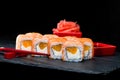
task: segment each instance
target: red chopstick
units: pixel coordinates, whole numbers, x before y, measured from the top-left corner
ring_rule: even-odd
[[[26,56],[30,54],[38,55],[42,55],[49,56],[49,54],[42,53],[38,52],[27,51],[23,50],[17,50],[13,48],[8,48],[2,47],[1,46],[0,51],[4,52],[4,58],[9,59],[11,59],[17,57],[21,57]]]

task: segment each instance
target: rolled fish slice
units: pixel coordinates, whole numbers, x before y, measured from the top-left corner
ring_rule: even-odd
[[[34,52],[38,52],[46,54],[48,54],[47,48],[48,44],[48,43],[47,39],[46,39],[42,37],[38,37],[40,38],[35,38],[33,41],[33,50]],[[38,55],[33,55],[36,56]],[[39,54],[38,56],[40,56]]]
[[[53,38],[49,40],[48,47],[48,52],[50,56],[49,57],[49,58],[54,59],[62,59],[62,56],[63,44],[66,40],[66,39],[62,37],[57,37],[59,38]]]
[[[21,34],[17,36],[16,41],[16,49],[24,50],[31,51],[32,51],[32,38],[28,36]]]
[[[81,62],[82,61],[84,57],[83,50],[83,44],[76,38],[68,40],[63,44],[64,49],[63,47],[63,51],[62,60],[64,61],[77,62]]]

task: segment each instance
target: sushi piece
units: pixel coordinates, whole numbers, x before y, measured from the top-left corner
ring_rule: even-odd
[[[62,60],[64,61],[77,62],[81,62],[82,61],[84,57],[83,50],[84,47],[82,43],[76,38],[68,40],[63,44],[63,51]],[[70,37],[69,36],[69,38],[70,38]],[[72,37],[71,36],[71,38],[72,38]]]
[[[85,60],[90,59],[92,59],[94,56],[94,45],[92,39],[88,38],[79,38],[82,43],[83,43],[84,47],[84,58]]]
[[[48,53],[50,54],[49,58],[54,59],[62,59],[62,55],[63,45],[62,47],[63,43],[67,40],[64,38],[60,37],[58,38],[53,38],[49,40],[48,47]]]
[[[34,46],[33,44],[34,48],[33,51],[42,53],[47,54],[48,54],[48,43],[49,39],[58,37],[58,36],[50,34],[44,34],[46,35],[41,36],[43,37],[35,38],[33,42]]]
[[[33,40],[33,51],[35,52],[39,52],[37,53],[41,52],[40,53],[48,54],[47,49],[48,44],[47,43],[47,39],[46,39],[42,37],[38,37],[34,39]],[[32,55],[35,56],[45,56],[43,55]]]
[[[32,51],[32,38],[29,36],[27,36],[23,34],[19,34],[16,39],[16,49],[24,50],[31,51]]]

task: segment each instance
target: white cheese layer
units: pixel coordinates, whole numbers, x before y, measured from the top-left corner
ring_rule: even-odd
[[[41,49],[38,44],[36,47],[36,51],[39,52],[47,54],[48,53],[47,48],[46,46],[44,49]]]
[[[67,55],[68,59],[72,59],[72,60],[81,58],[80,53],[78,47],[76,53],[72,54],[71,52],[67,51]]]

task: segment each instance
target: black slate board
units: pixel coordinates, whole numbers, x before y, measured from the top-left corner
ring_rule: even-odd
[[[94,74],[107,74],[111,72],[120,68],[120,52],[116,52],[115,55],[115,56],[98,57],[93,57],[95,58],[91,60],[87,60],[79,63],[68,62],[64,62],[60,60],[53,60],[43,57],[45,58],[41,57],[43,58],[35,57],[25,57],[10,59],[4,59],[3,55],[1,53],[0,58],[0,62],[5,62],[9,63],[18,64],[30,66],[45,68],[59,70],[74,72],[79,73]],[[0,46],[9,47],[10,47],[14,48],[15,46],[13,45],[16,45],[12,42],[8,42],[4,41],[1,44],[0,42]],[[7,43],[4,43],[5,42]]]

